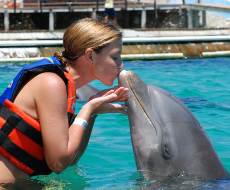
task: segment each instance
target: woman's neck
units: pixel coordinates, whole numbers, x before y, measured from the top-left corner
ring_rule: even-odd
[[[72,65],[69,65],[65,67],[66,69],[71,75],[74,81],[75,87],[77,89],[81,87],[95,79],[92,74],[91,69],[92,69],[90,65],[89,64],[85,62],[85,60],[80,57],[78,60],[74,61]]]

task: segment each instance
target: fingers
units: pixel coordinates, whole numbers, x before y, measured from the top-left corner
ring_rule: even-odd
[[[121,98],[120,97],[117,101],[121,102],[126,100],[131,96],[127,94],[125,96],[124,94]]]
[[[96,96],[90,99],[90,101],[94,101],[90,103],[96,104],[100,104],[112,102],[117,99],[117,95],[111,91],[112,92],[108,92],[107,95],[105,95],[101,97]]]
[[[118,110],[115,112],[112,113],[119,113],[124,114],[128,116],[128,112],[125,110]]]
[[[120,102],[128,99],[129,97],[129,95],[124,93],[128,92],[129,89],[127,88],[122,87],[118,87],[117,90],[116,89],[114,93],[117,94],[117,99],[114,101],[120,101]]]
[[[103,97],[111,94],[114,93],[114,90],[110,90],[104,94]]]
[[[103,103],[104,102],[107,103],[113,101],[117,99],[117,94],[113,93],[110,94],[106,96],[100,97],[104,99]]]
[[[112,113],[121,113],[127,115],[129,114],[127,112],[128,108],[126,105],[114,104],[109,104],[116,101],[117,101],[121,102],[127,100],[129,97],[129,95],[125,93],[130,89],[118,86],[111,89],[102,91],[96,95],[91,97],[90,100],[89,105],[90,103],[93,110],[92,112],[95,114]],[[100,94],[102,95],[99,95]]]
[[[113,93],[114,91],[115,90],[110,90],[106,92],[105,91],[101,91],[95,95],[92,96],[88,99],[90,100],[101,97],[104,97],[109,95]],[[104,95],[99,95],[102,94]]]
[[[112,105],[115,109],[119,109],[124,110],[129,108],[125,105],[117,104],[109,104]]]
[[[90,100],[96,97],[100,97],[100,96],[104,97],[113,93],[117,94],[118,97],[117,98],[115,101],[123,101],[127,99],[128,99],[129,96],[125,95],[125,93],[130,89],[118,86],[116,86],[110,89],[104,90],[103,90],[97,93],[97,96],[95,96],[92,98],[90,98]]]
[[[110,113],[121,113],[127,115],[129,114],[127,113],[128,107],[126,105],[114,104],[106,104],[110,107],[109,110],[110,108]]]
[[[120,86],[116,86],[112,88],[114,91],[115,91],[120,88]]]

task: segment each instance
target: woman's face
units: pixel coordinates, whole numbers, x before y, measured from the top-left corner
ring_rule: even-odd
[[[113,85],[114,80],[117,78],[120,72],[120,68],[121,70],[123,67],[123,63],[121,58],[122,46],[122,40],[120,39],[110,44],[104,48],[103,49],[99,54],[94,53],[94,63],[95,61],[94,68],[94,76],[104,84],[109,86]]]

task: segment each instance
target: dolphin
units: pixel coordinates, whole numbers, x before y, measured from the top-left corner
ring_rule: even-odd
[[[76,100],[79,101],[88,101],[91,96],[96,95],[99,91],[99,90],[88,84],[87,84],[83,86],[82,87],[77,89],[76,92]]]
[[[159,87],[145,84],[138,76],[135,72],[123,70],[120,74],[118,79],[119,85],[129,88],[129,92],[130,98],[125,102],[128,107],[128,115],[130,127],[131,139],[137,168],[144,177],[149,178],[150,174],[153,176],[171,176],[186,175],[211,179],[224,178],[228,177],[228,173],[219,158],[209,138],[196,118],[190,110],[175,96],[171,93]]]

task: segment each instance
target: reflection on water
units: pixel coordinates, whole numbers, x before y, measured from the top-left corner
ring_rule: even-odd
[[[37,57],[41,57],[41,54],[38,48],[34,47],[30,47],[32,48],[0,48],[0,59],[3,58],[22,58]]]
[[[158,176],[152,176],[149,180],[137,179],[137,183],[136,185],[137,189],[157,189],[166,190],[193,189],[201,190],[204,189],[229,189],[230,181],[229,179],[220,179],[216,180],[210,179],[204,179],[191,176],[184,174],[183,175],[173,176],[162,177]]]
[[[191,189],[202,190],[204,189],[209,190],[218,190],[216,189],[228,190],[230,186],[230,179],[204,179],[190,176],[183,174],[184,175],[162,177],[158,176],[152,176],[148,180],[144,180],[144,179],[139,172],[135,172],[132,174],[130,174],[130,180],[126,182],[123,186],[120,186],[119,182],[115,180],[111,183],[108,183],[102,187],[96,189],[140,189],[145,190],[149,189],[172,190],[187,190]],[[79,173],[80,174],[75,174],[74,179],[68,179],[64,180],[57,176],[40,176],[30,180],[25,180],[17,181],[13,183],[0,184],[3,189],[20,190],[37,190],[44,189],[42,190],[55,189],[61,190],[68,189],[87,189],[91,187],[89,182],[96,181],[96,179],[89,179]],[[123,172],[120,171],[118,175]],[[73,183],[69,182],[72,181]]]
[[[0,188],[8,190],[10,189],[13,190],[27,190],[31,189],[36,190],[42,189],[47,186],[46,185],[43,181],[37,180],[18,180],[18,181],[7,183],[0,183]]]

